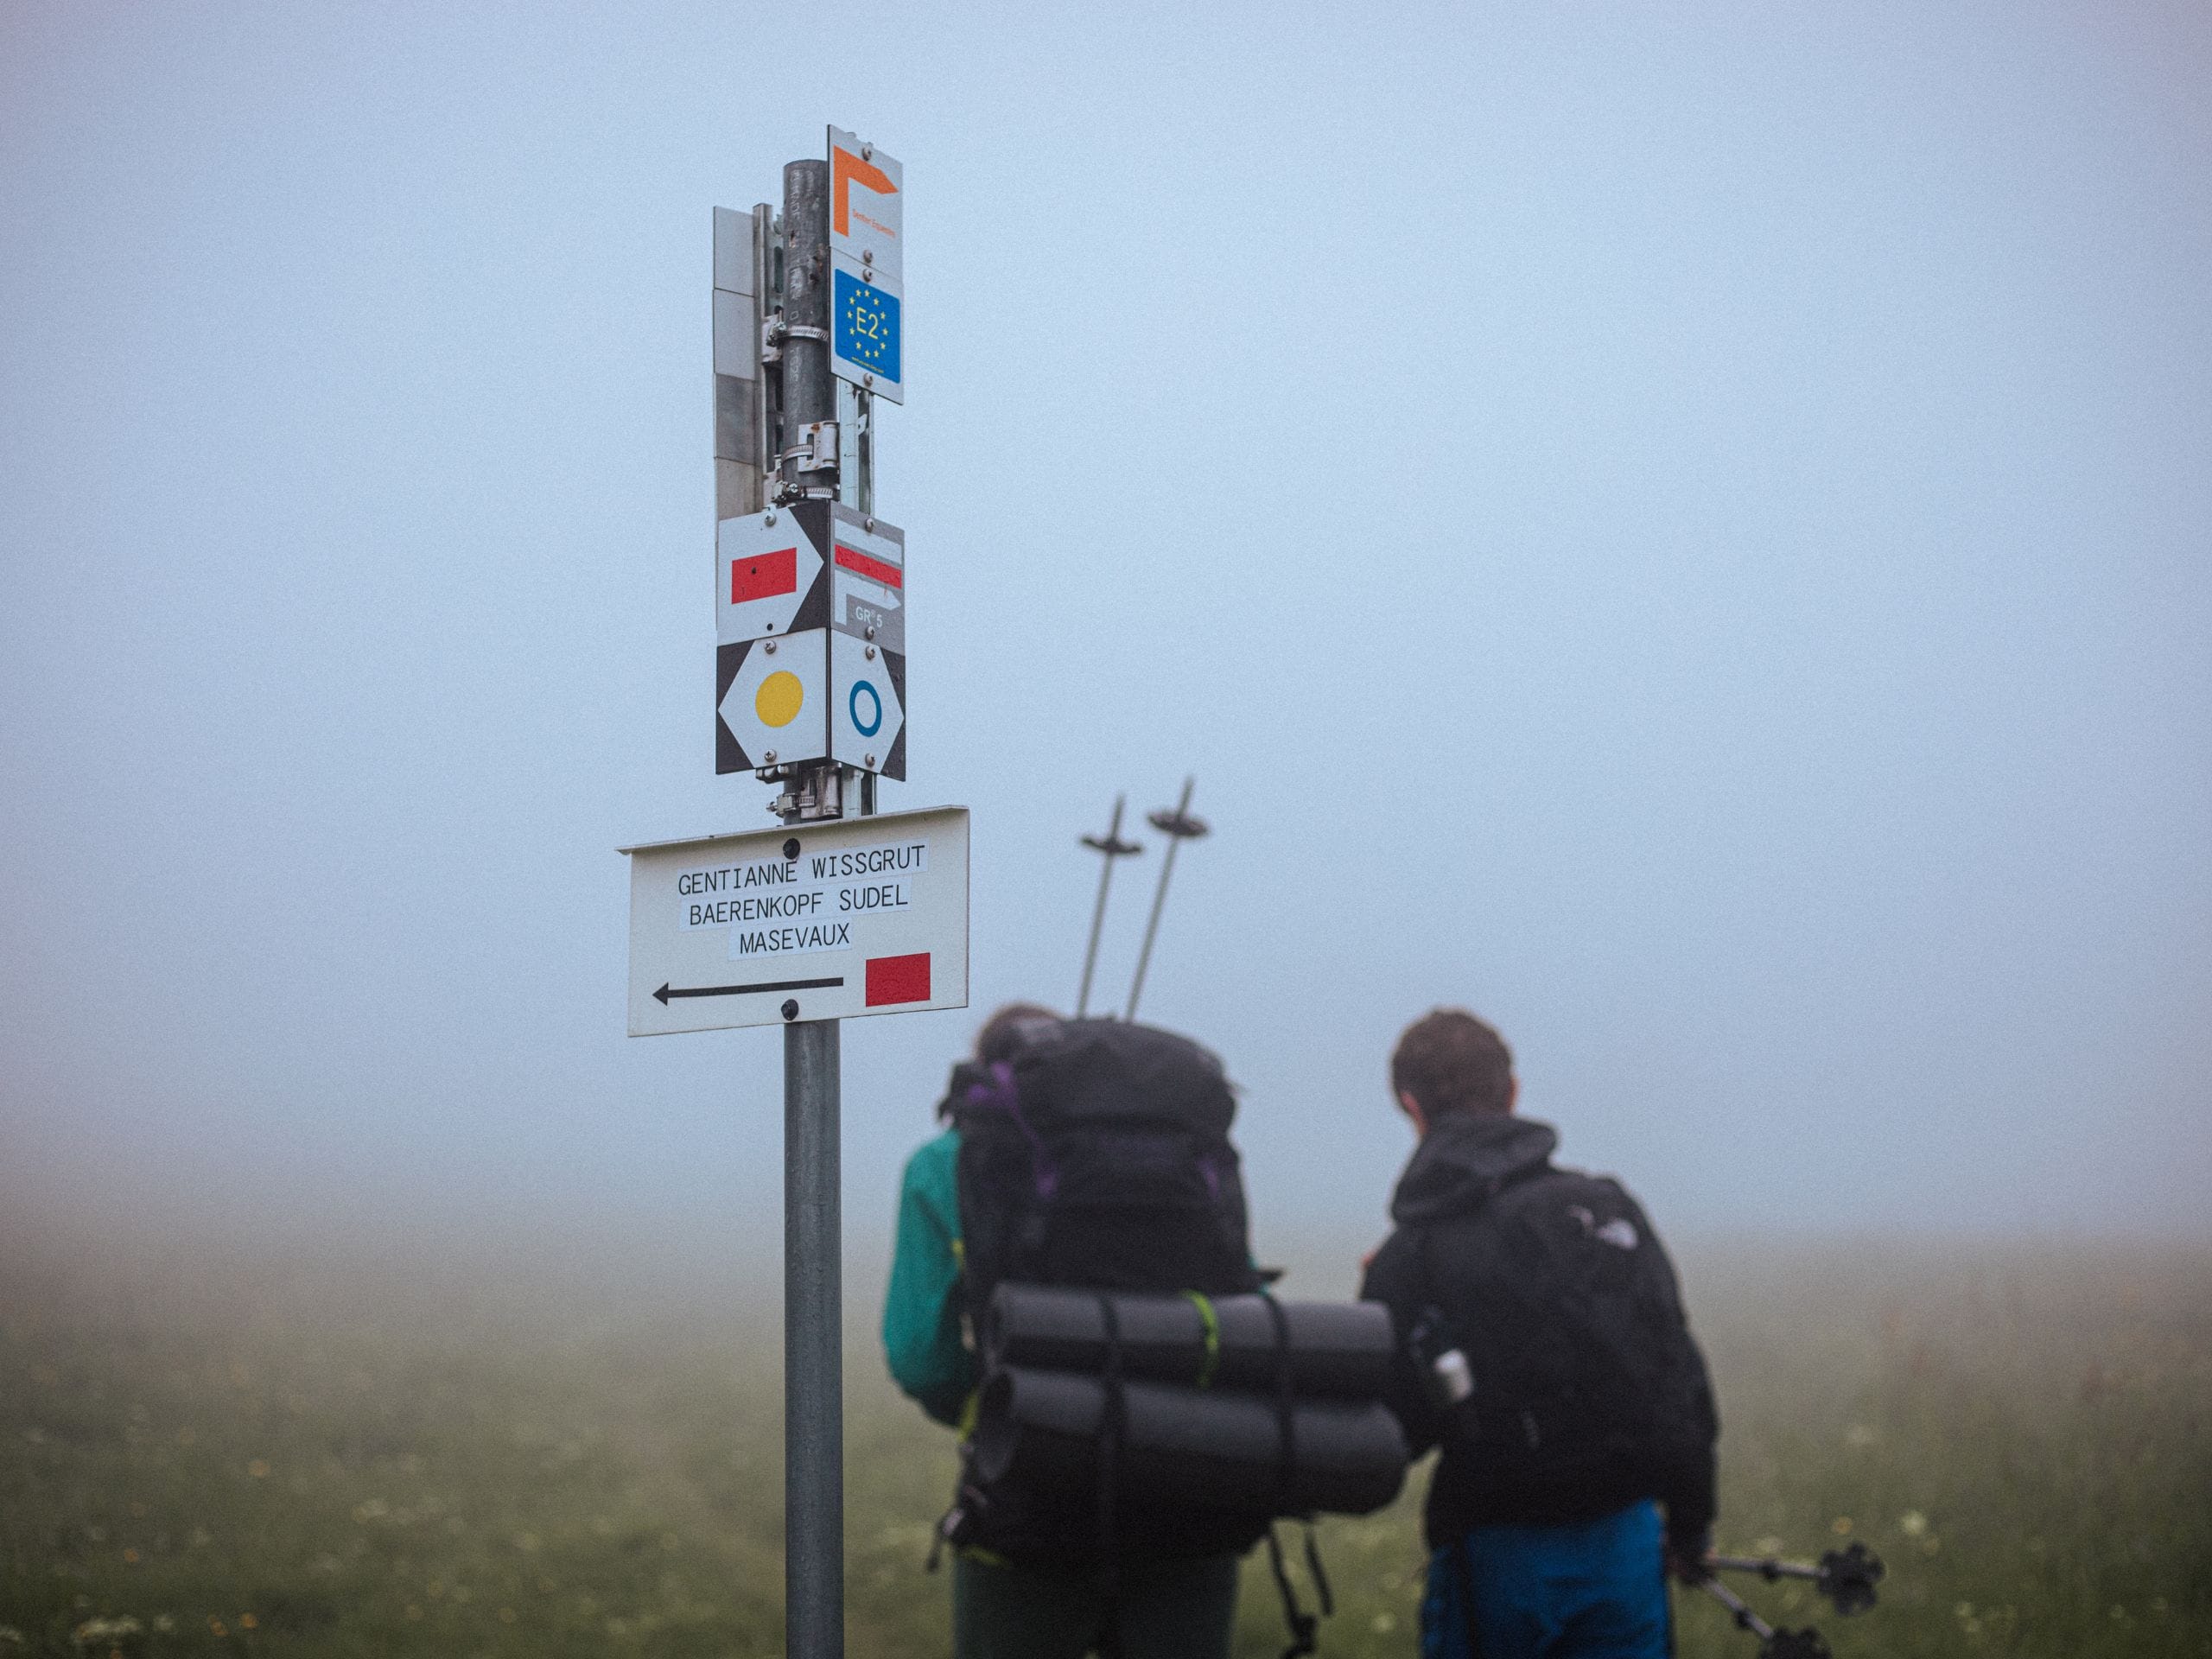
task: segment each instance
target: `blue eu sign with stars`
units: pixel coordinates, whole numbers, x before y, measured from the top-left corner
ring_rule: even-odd
[[[833,354],[890,387],[901,383],[900,302],[898,296],[865,282],[845,269],[836,270],[833,298]]]

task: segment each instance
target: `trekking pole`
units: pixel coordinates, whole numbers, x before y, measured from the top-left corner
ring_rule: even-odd
[[[1714,1570],[1756,1573],[1770,1583],[1785,1578],[1813,1580],[1817,1592],[1829,1599],[1840,1617],[1851,1617],[1875,1605],[1878,1599],[1877,1585],[1885,1573],[1883,1562],[1863,1541],[1854,1541],[1844,1549],[1824,1552],[1816,1564],[1789,1561],[1777,1558],[1745,1557],[1708,1554],[1704,1565]]]
[[[1135,974],[1125,1019],[1134,1020],[1178,849],[1183,841],[1201,838],[1210,833],[1210,827],[1202,820],[1189,815],[1188,810],[1194,786],[1194,778],[1186,776],[1178,805],[1172,810],[1158,810],[1147,816],[1149,823],[1170,839]]]
[[[1120,840],[1118,833],[1125,804],[1126,794],[1117,794],[1108,830],[1103,838],[1089,836],[1080,837],[1081,844],[1102,854],[1102,871],[1075,1012],[1077,1019],[1084,1017],[1106,907],[1112,868],[1118,857],[1139,855],[1144,850],[1141,843]]]
[[[1830,1649],[1817,1630],[1810,1627],[1796,1631],[1769,1626],[1749,1605],[1714,1578],[1701,1580],[1701,1586],[1729,1610],[1737,1626],[1754,1635],[1760,1641],[1759,1659],[1830,1659]]]

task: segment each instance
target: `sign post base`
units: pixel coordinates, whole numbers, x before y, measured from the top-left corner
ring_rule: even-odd
[[[828,1020],[789,1024],[785,1029],[785,1366],[786,1653],[790,1659],[842,1659],[844,1652],[842,1537],[840,1021]]]

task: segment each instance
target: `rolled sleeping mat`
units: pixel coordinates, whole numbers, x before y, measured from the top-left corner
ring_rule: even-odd
[[[1020,1368],[1102,1373],[1108,1347],[1099,1296],[1108,1294],[1114,1304],[1125,1376],[1199,1386],[1273,1390],[1278,1377],[1278,1332],[1266,1299],[1254,1294],[1214,1297],[1110,1293],[1008,1282],[995,1287],[987,1322],[988,1357],[993,1363]],[[1337,1303],[1281,1300],[1292,1380],[1297,1394],[1371,1398],[1384,1392],[1390,1380],[1395,1342],[1388,1309],[1377,1302]]]
[[[1286,1484],[1278,1399],[1273,1395],[1213,1390],[1131,1378],[1123,1382],[1124,1427],[1115,1467],[1117,1491],[1132,1501],[1262,1510],[1282,1516],[1322,1512],[1364,1515],[1389,1504],[1401,1490],[1408,1456],[1397,1418],[1380,1402],[1300,1398],[1293,1406],[1294,1452]],[[1009,1476],[1032,1484],[1095,1481],[1108,1384],[1099,1376],[1016,1367],[996,1370],[983,1385],[973,1446],[977,1471],[988,1483]]]

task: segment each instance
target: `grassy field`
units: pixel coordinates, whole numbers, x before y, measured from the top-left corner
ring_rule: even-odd
[[[172,1268],[60,1266],[15,1250],[0,1268],[0,1659],[13,1654],[766,1655],[780,1651],[779,1359],[773,1313],[711,1317],[452,1299],[363,1281],[187,1283]],[[1847,1624],[1783,1590],[1754,1586],[1751,1599],[1782,1623],[1819,1622],[1840,1655],[2212,1655],[2212,1254],[2177,1249],[1939,1247],[1878,1249],[1841,1244],[1775,1257],[1738,1249],[1686,1251],[1698,1325],[1715,1367],[1725,1419],[1722,1541],[1734,1548],[1814,1552],[1846,1536],[1867,1540],[1890,1563],[1882,1606]],[[949,1442],[883,1383],[859,1293],[849,1384],[849,1645],[855,1655],[945,1653],[945,1591],[922,1562],[953,1471]],[[1419,1577],[1418,1474],[1391,1512],[1323,1527],[1338,1605],[1323,1648],[1338,1656],[1410,1654]],[[1279,1652],[1281,1624],[1263,1566],[1248,1565],[1239,1655]],[[1683,1653],[1751,1656],[1753,1645],[1700,1601],[1682,1612]]]

